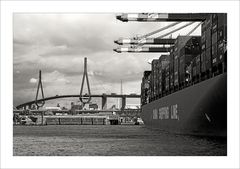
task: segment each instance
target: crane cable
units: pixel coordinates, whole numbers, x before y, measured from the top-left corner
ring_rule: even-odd
[[[180,23],[181,22],[175,22],[171,24],[159,29],[149,33],[140,37],[139,39],[147,38],[148,37],[160,32],[174,26]]]
[[[173,33],[186,27],[194,23],[195,22],[192,22],[188,23],[184,25],[169,32],[158,37],[156,38],[159,39],[160,39]]]
[[[148,37],[160,32],[165,30],[171,27],[176,26],[176,25],[182,23],[180,22],[175,22],[171,24],[157,30],[149,33],[145,35],[141,36],[137,38],[139,43],[137,45],[133,45],[130,47],[135,48],[145,45],[143,44],[145,44],[143,40]]]
[[[155,39],[160,39],[169,35],[184,28],[194,23],[195,22],[191,22],[189,23],[188,23],[180,27],[173,30],[158,37]],[[144,45],[144,43],[140,44],[137,45],[131,47],[133,48],[136,48]]]
[[[186,36],[190,36],[202,23],[201,21],[200,23],[195,26]]]

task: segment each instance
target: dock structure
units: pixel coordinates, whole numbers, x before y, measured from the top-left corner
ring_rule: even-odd
[[[40,116],[40,114],[36,115],[16,115],[15,113],[14,120],[14,124],[17,125],[115,125],[120,124],[120,116],[115,114],[109,113],[88,114],[76,115],[43,115],[43,112]]]
[[[45,110],[14,110],[13,113],[13,121],[15,125],[109,125],[120,124],[121,118],[128,119],[139,118],[141,113],[141,109],[128,109],[124,107],[125,108],[123,108],[119,110],[76,110],[73,112],[70,110],[51,110],[53,111]]]

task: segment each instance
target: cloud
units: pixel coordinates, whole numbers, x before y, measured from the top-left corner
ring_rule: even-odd
[[[26,14],[17,13],[13,15],[13,75],[14,105],[28,99],[34,98],[36,89],[34,85],[37,81],[38,75],[38,71],[42,69],[42,78],[45,95],[50,96],[58,94],[75,94],[79,93],[82,78],[84,57],[88,57],[88,72],[91,90],[93,94],[103,93],[120,92],[120,81],[122,80],[124,83],[125,92],[135,92],[140,93],[140,88],[141,78],[144,70],[150,70],[150,65],[146,62],[161,55],[158,53],[115,53],[112,49],[117,46],[112,42],[120,37],[134,37],[136,34],[143,35],[170,23],[156,23],[132,22],[124,23],[116,20],[115,14]],[[182,32],[187,33],[187,29]],[[195,33],[196,35],[199,31],[198,29]],[[172,35],[176,37],[178,33]],[[25,91],[29,93],[21,92]]]
[[[38,80],[34,78],[32,78],[28,81],[31,83],[37,83]]]
[[[48,85],[54,85],[69,84],[70,82],[71,81],[67,79],[64,74],[59,72],[60,71],[54,70],[53,72],[47,73],[43,73],[42,78],[44,83],[46,83]]]

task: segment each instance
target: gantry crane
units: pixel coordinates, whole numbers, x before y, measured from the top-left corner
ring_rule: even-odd
[[[125,22],[131,21],[146,22],[152,22],[167,21],[176,22],[174,21],[181,22],[191,21],[196,22],[201,22],[205,20],[207,15],[207,13],[203,14],[203,13],[166,13],[122,13],[124,14],[119,14],[115,17],[119,20]]]
[[[169,38],[165,38],[173,33],[178,31],[186,27],[191,25],[195,22],[200,22],[200,23],[195,26],[186,36],[188,36],[194,32],[201,24],[206,18],[208,14],[191,13],[187,14],[181,14],[177,13],[173,14],[161,13],[140,13],[134,14],[135,13],[131,13],[127,14],[120,14],[116,16],[117,19],[124,22],[131,21],[149,22],[162,21],[177,21],[164,27],[149,33],[145,35],[132,38],[118,38],[120,39],[113,41],[117,44],[122,45],[130,44],[132,46],[128,47],[121,47],[121,46],[113,50],[119,53],[122,52],[168,52],[170,51],[170,47],[174,44],[175,39]],[[187,23],[164,34],[155,38],[148,38],[148,37],[173,27],[182,22],[184,21],[184,22],[188,21],[190,23]],[[146,45],[153,45],[153,46],[149,47],[143,46]],[[154,45],[164,45],[162,46],[158,47],[154,46]],[[165,45],[169,45],[168,47],[164,46]]]

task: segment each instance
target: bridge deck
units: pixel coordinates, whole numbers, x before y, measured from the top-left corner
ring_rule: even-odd
[[[140,98],[140,95],[116,95],[118,94],[114,95],[116,94],[112,95],[108,94],[98,95],[94,94],[96,95],[91,95],[91,97],[95,97],[108,98],[106,97],[113,98]],[[57,99],[62,98],[69,98],[73,97],[71,98],[75,97],[79,98],[81,96],[79,95],[55,95],[57,96],[47,97],[46,98],[37,100],[37,102],[39,102],[44,101]],[[32,105],[35,104],[35,100],[33,101],[27,102],[19,105],[15,107],[18,109],[19,109],[28,105]],[[83,97],[89,97],[89,95],[83,95]]]

